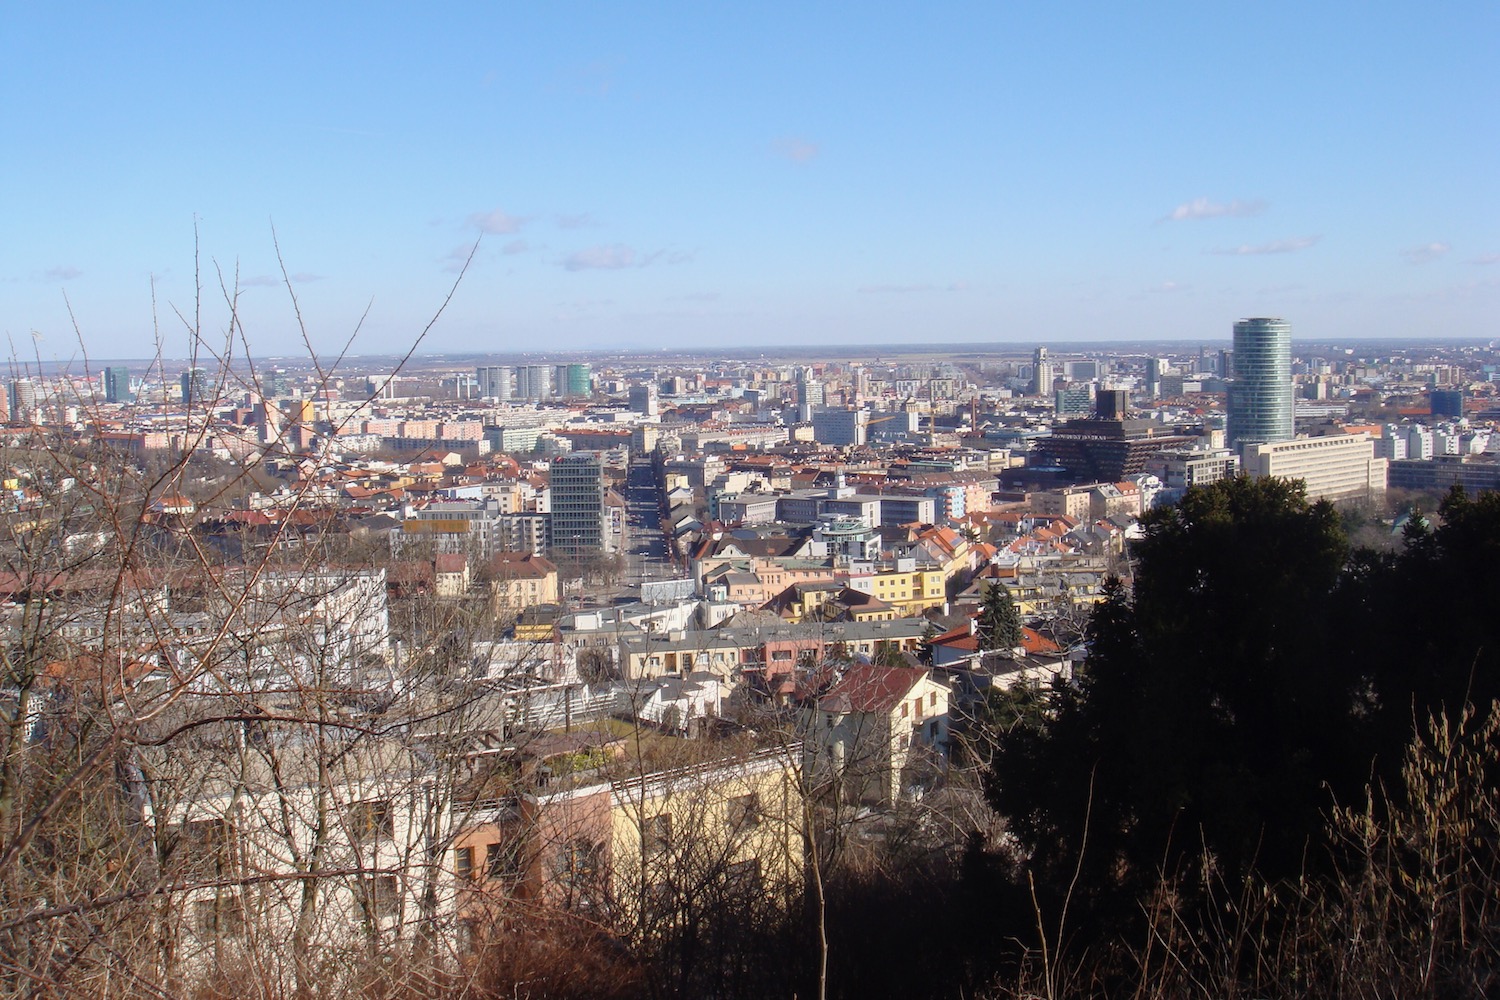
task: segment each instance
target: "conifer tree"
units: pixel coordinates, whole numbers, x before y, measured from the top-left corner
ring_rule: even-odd
[[[1022,627],[1019,613],[1008,589],[998,581],[993,581],[986,591],[978,621],[979,647],[985,651],[1012,649],[1022,644]]]

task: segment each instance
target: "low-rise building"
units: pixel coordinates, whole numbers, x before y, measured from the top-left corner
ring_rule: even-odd
[[[887,667],[857,662],[826,692],[807,707],[805,749],[808,773],[827,775],[843,783],[845,794],[853,801],[890,805],[899,798],[903,788],[920,779],[923,764],[933,764],[947,751],[949,718],[949,688],[934,680],[929,670],[921,668]]]
[[[1273,477],[1304,480],[1309,500],[1340,500],[1362,498],[1384,492],[1387,486],[1388,464],[1387,459],[1376,457],[1374,443],[1367,433],[1336,435],[1248,445],[1243,450],[1243,471],[1252,478]]]

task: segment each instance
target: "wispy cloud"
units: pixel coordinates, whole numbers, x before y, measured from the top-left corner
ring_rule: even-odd
[[[808,163],[817,158],[821,151],[820,144],[802,137],[789,136],[777,139],[772,145],[776,153],[795,163],[803,164]]]
[[[45,279],[51,281],[69,281],[80,277],[83,272],[74,265],[58,265],[50,268],[45,272]]]
[[[1491,252],[1482,254],[1473,259],[1472,263],[1477,265],[1484,266],[1500,263],[1500,252]]]
[[[1185,291],[1191,286],[1170,280],[1167,280],[1146,289],[1147,292],[1165,294]]]
[[[591,214],[586,212],[573,214],[561,214],[556,217],[556,223],[559,228],[570,230],[594,227],[598,224]]]
[[[472,213],[468,218],[468,223],[486,235],[510,234],[518,232],[527,220],[507,213],[502,209],[497,208],[491,211]]]
[[[665,257],[663,251],[647,253],[622,244],[611,244],[588,247],[574,252],[563,258],[562,265],[568,271],[599,270],[615,270],[645,267]]]
[[[1227,217],[1247,217],[1261,214],[1267,207],[1265,202],[1257,199],[1247,200],[1234,199],[1228,202],[1215,202],[1206,197],[1201,197],[1179,205],[1158,221],[1185,221]]]
[[[1314,235],[1270,242],[1256,245],[1245,244],[1230,248],[1215,248],[1206,252],[1219,255],[1242,256],[1290,253],[1300,251],[1316,245],[1321,240],[1321,235]]]
[[[1423,264],[1432,262],[1446,255],[1452,249],[1447,243],[1433,242],[1403,250],[1401,254],[1410,264]]]
[[[475,251],[475,246],[471,244],[461,244],[453,248],[444,258],[443,272],[456,274],[462,272]]]
[[[908,284],[879,284],[860,286],[856,291],[861,294],[906,294],[943,291],[951,292],[966,291],[970,287],[968,282],[960,280],[943,285],[930,283]]]
[[[721,293],[717,292],[702,292],[698,293],[690,293],[680,297],[686,301],[704,303],[715,302],[721,299]]]
[[[526,240],[521,239],[517,239],[507,242],[501,249],[502,254],[507,255],[515,255],[527,252],[532,248]]]

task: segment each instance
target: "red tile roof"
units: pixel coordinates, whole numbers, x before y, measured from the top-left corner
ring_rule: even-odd
[[[819,701],[819,706],[823,711],[889,713],[929,672],[922,668],[895,668],[859,663],[851,667],[845,674]]]

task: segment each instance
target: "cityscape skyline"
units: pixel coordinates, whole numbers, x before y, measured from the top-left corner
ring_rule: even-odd
[[[738,11],[496,11],[464,4],[442,16],[374,10],[354,22],[335,13],[273,8],[249,24],[212,9],[163,17],[99,10],[85,23],[47,7],[8,11],[3,41],[15,155],[0,170],[17,197],[0,263],[0,313],[16,354],[65,359],[76,354],[151,357],[158,325],[165,356],[186,354],[182,316],[193,316],[194,246],[200,247],[207,335],[231,326],[219,287],[240,288],[238,321],[257,356],[303,352],[276,247],[318,353],[336,353],[358,326],[354,354],[399,353],[414,344],[478,239],[473,265],[421,352],[672,349],[709,343],[766,345],[1221,340],[1227,316],[1293,316],[1302,338],[1492,338],[1500,295],[1495,133],[1478,127],[1498,96],[1488,60],[1500,13],[1482,4],[1441,11],[1276,5],[1242,13],[1182,7],[1072,14],[952,5],[920,17],[856,21],[788,6]],[[215,41],[233,34],[239,54],[226,59]]]

